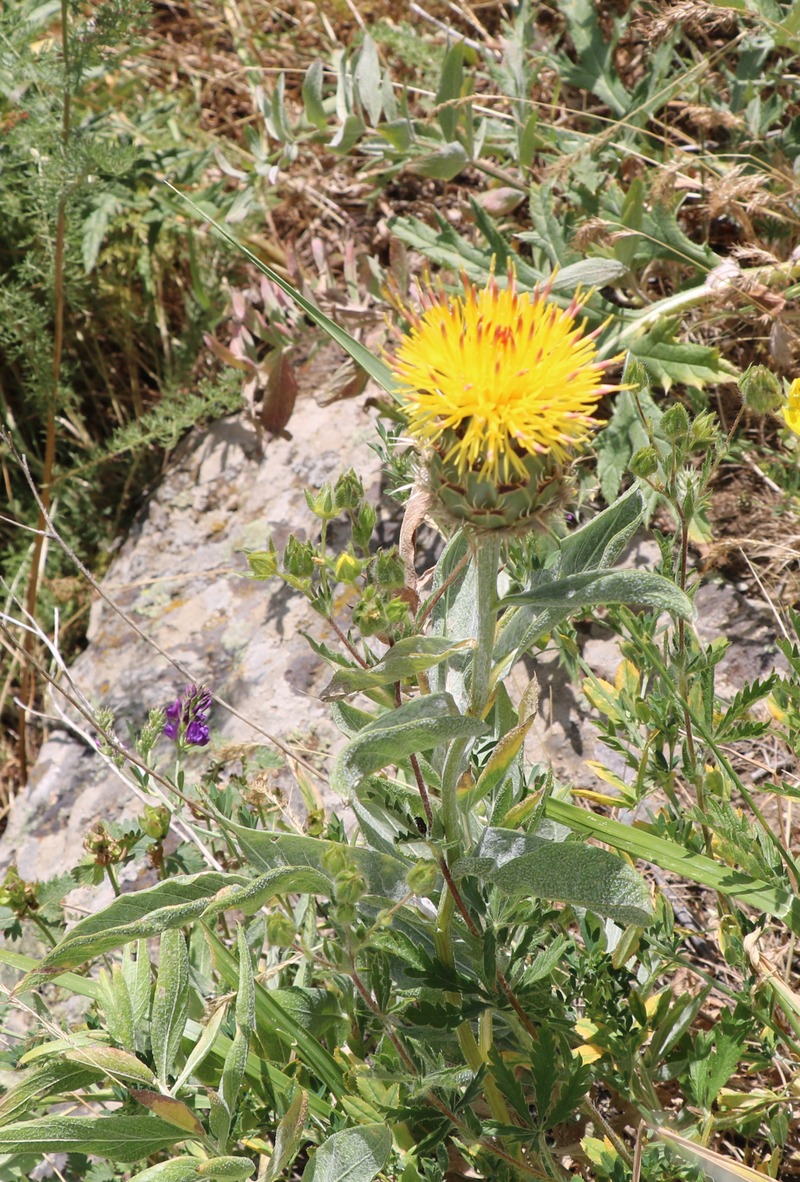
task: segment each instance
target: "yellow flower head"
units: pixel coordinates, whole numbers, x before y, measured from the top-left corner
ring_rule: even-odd
[[[800,378],[797,378],[792,381],[787,394],[787,404],[783,409],[783,415],[786,425],[795,433],[800,435]]]
[[[519,293],[511,272],[507,288],[501,290],[492,276],[482,291],[465,282],[465,296],[450,300],[441,289],[424,292],[422,314],[411,313],[411,330],[401,343],[393,363],[408,417],[408,431],[414,438],[445,449],[444,461],[453,462],[460,473],[471,471],[498,484],[526,477],[525,456],[549,454],[559,464],[582,445],[598,423],[591,417],[601,396],[620,387],[606,384],[604,370],[610,362],[598,360],[594,337],[576,319],[585,301],[576,297],[565,311],[548,300],[549,290]]]

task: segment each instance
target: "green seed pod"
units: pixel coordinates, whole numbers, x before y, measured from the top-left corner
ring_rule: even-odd
[[[168,809],[164,806],[155,806],[145,805],[140,824],[143,831],[146,835],[156,841],[160,841],[164,839],[169,831],[171,815]]]
[[[336,561],[334,572],[337,581],[355,586],[362,572],[363,566],[362,562],[351,553],[346,552],[339,555]]]
[[[363,482],[352,469],[339,477],[334,488],[333,496],[335,505],[340,512],[355,512],[360,506],[364,496]]]

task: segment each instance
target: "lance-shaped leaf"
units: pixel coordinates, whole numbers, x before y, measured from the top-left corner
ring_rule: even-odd
[[[184,1156],[169,1160],[148,1168],[132,1177],[129,1182],[193,1182],[197,1177],[197,1167],[201,1164],[203,1159]]]
[[[451,695],[446,693],[428,695],[408,702],[368,724],[344,747],[335,760],[330,777],[331,789],[344,796],[356,788],[364,778],[388,765],[396,763],[412,753],[429,750],[452,739],[473,737],[487,733],[488,727],[482,721],[460,714]]]
[[[302,1176],[302,1182],[370,1182],[385,1166],[392,1148],[392,1132],[385,1124],[373,1124],[347,1129],[332,1135],[310,1157]]]
[[[459,875],[474,874],[511,896],[526,895],[580,906],[622,924],[646,925],[653,919],[653,909],[648,888],[643,878],[626,862],[606,850],[579,842],[552,841],[535,835],[495,828],[486,830],[475,856],[458,861],[453,871]]]
[[[445,661],[459,651],[475,645],[473,640],[453,642],[442,636],[414,636],[399,640],[389,650],[380,662],[368,669],[352,668],[338,670],[321,696],[325,700],[343,697],[351,693],[368,690],[408,679]]]
[[[395,396],[396,384],[388,366],[361,343],[327,316],[313,303],[277,272],[266,264],[240,242],[205,209],[198,205],[168,181],[164,181],[166,185],[178,196],[204,221],[210,224],[218,235],[227,242],[290,297],[328,336],[342,347],[370,376],[378,385],[391,395]],[[364,125],[352,116],[347,123],[355,123],[354,138],[358,137]],[[343,139],[336,145],[341,147]]]
[[[644,860],[783,920],[793,932],[800,935],[800,900],[791,889],[770,885],[747,874],[716,862],[712,859],[650,833],[639,827],[633,827],[560,800],[549,798],[545,803],[544,810],[547,817],[574,830],[590,834],[605,843],[636,858]]]
[[[42,1064],[26,1071],[19,1071],[17,1080],[8,1089],[0,1101],[0,1126],[8,1124],[23,1116],[41,1100],[53,1098],[85,1087],[94,1082],[103,1074],[102,1068],[91,1068],[80,1062],[70,1062],[60,1059]]]
[[[309,868],[279,867],[246,884],[224,887],[208,904],[202,913],[202,918],[206,920],[225,910],[236,908],[246,914],[253,914],[270,899],[278,895],[289,893],[317,894],[329,898],[331,894],[331,882],[329,877],[320,871]]]
[[[27,975],[17,988],[19,992],[36,987],[57,968],[70,967],[137,939],[158,935],[169,929],[183,926],[202,913],[217,893],[225,886],[248,883],[243,875],[206,871],[195,875],[172,877],[150,888],[118,897],[107,908],[80,921],[42,961],[37,970]]]
[[[671,581],[653,572],[634,570],[622,570],[610,572],[583,572],[545,582],[527,591],[504,597],[502,606],[517,604],[550,609],[565,619],[587,608],[612,604],[624,604],[651,607],[688,620],[692,619],[692,604],[687,595]]]
[[[171,1096],[149,1089],[131,1089],[131,1094],[138,1102],[151,1111],[158,1117],[179,1129],[194,1136],[202,1137],[206,1134],[203,1126],[193,1112],[187,1105]]]
[[[152,1006],[151,1027],[151,1040],[154,1060],[160,1081],[166,1085],[181,1044],[189,1009],[189,962],[186,942],[180,929],[175,928],[163,932],[160,943],[159,966]]]
[[[34,1120],[10,1124],[0,1130],[0,1153],[51,1153],[56,1147],[59,1152],[92,1154],[119,1162],[131,1162],[145,1158],[186,1138],[185,1132],[153,1116],[128,1116],[118,1115],[82,1117],[51,1115]]]

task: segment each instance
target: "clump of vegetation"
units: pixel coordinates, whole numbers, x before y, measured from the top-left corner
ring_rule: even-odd
[[[265,431],[282,431],[291,412],[290,342],[312,321],[385,391],[388,419],[377,442],[407,517],[399,546],[374,547],[375,511],[354,471],[306,496],[319,534],[247,555],[252,578],[279,579],[307,601],[339,643],[311,642],[333,671],[324,696],[345,739],[326,777],[342,808],[320,809],[316,765],[290,761],[308,812],[301,826],[272,787],[276,750],[215,750],[211,689],[188,684],[124,746],[107,711],[96,714],[99,750],[148,803],[129,831],[96,824],[75,870],[47,883],[25,882],[13,868],[0,889],[0,917],[10,941],[29,931],[45,945],[38,955],[0,949],[0,961],[24,973],[8,1003],[34,1016],[30,1040],[10,1046],[0,1118],[0,1180],[18,1182],[58,1150],[61,1177],[150,1182],[299,1177],[308,1182],[449,1182],[456,1177],[668,1182],[674,1179],[792,1177],[798,1172],[795,1083],[800,1055],[794,948],[800,917],[791,815],[800,724],[800,618],[779,604],[785,666],[723,698],[716,677],[732,637],[701,641],[694,630],[694,546],[713,556],[720,500],[741,472],[763,484],[762,548],[746,556],[758,582],[770,576],[769,532],[795,512],[798,403],[796,356],[795,12],[774,3],[734,12],[705,4],[609,13],[584,0],[463,15],[437,50],[437,75],[415,87],[420,31],[379,21],[340,46],[328,21],[310,42],[305,8],[272,13],[261,34],[233,6],[207,23],[205,38],[233,52],[243,121],[159,141],[192,111],[172,96],[140,111],[122,149],[108,142],[123,123],[118,80],[133,85],[128,37],[137,22],[148,55],[147,14],[135,3],[108,3],[91,20],[66,1],[5,16],[30,110],[8,130],[20,198],[12,207],[3,349],[8,479],[18,518],[50,523],[60,481],[70,502],[71,433],[99,474],[101,456],[168,445],[200,332],[214,333],[224,313],[208,279],[230,258],[234,331],[208,337],[209,352],[230,368],[226,385],[201,391],[206,413],[229,405],[240,372]],[[535,741],[538,681],[514,697],[508,674],[554,651],[582,689],[607,753],[592,792],[559,782]],[[344,327],[346,306],[385,305],[398,329],[391,357],[378,357]],[[344,244],[339,203],[316,191],[313,218],[291,185],[306,176],[360,193],[362,220]],[[615,680],[598,679],[582,662],[576,630],[588,620],[618,639]],[[67,929],[61,901],[71,886],[109,881],[115,901]],[[425,516],[437,522],[444,546],[428,587],[416,577],[413,535]],[[659,546],[653,571],[618,565],[635,531],[649,526]],[[51,989],[88,1000],[85,1023],[66,1030],[48,1010]],[[29,616],[46,640],[37,548],[26,559]],[[59,505],[54,535],[89,553],[98,541]],[[149,864],[156,885],[120,895],[117,866]],[[756,788],[743,771],[768,738],[779,753]],[[89,316],[102,326],[105,383],[93,384]],[[20,453],[32,447],[42,502],[29,505]],[[290,41],[299,72],[264,76]],[[87,428],[90,391],[108,413],[96,438]],[[206,774],[187,776],[183,757],[208,748]],[[438,278],[414,281],[422,255]],[[428,37],[454,18],[435,10]],[[35,653],[9,631],[20,662]],[[101,479],[79,494],[103,499]],[[38,420],[21,413],[35,392]]]

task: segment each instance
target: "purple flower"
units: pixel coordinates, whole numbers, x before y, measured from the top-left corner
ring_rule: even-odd
[[[165,710],[167,721],[162,732],[167,738],[180,742],[182,738],[187,745],[206,746],[210,739],[207,720],[212,701],[210,692],[201,685],[190,684],[186,686],[182,695],[174,700]]]
[[[188,725],[186,730],[185,739],[186,743],[191,745],[204,746],[208,744],[210,737],[209,730],[202,719],[194,718]]]

